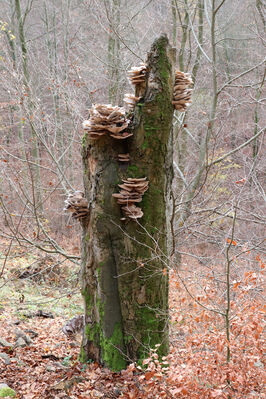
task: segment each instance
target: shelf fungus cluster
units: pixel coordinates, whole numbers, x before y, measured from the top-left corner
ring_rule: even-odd
[[[140,97],[138,97],[131,93],[126,93],[124,97],[124,102],[129,110],[133,110],[134,109],[137,102],[139,101]]]
[[[175,109],[182,112],[186,111],[187,107],[190,105],[191,101],[191,97],[193,82],[189,73],[186,73],[176,70],[175,77],[174,91],[173,95],[173,99],[172,103],[173,103]]]
[[[124,103],[128,110],[133,111],[137,103],[140,99],[141,97],[144,93],[146,84],[146,80],[147,68],[145,63],[141,63],[138,67],[132,67],[128,72],[128,77],[130,81],[135,87],[135,94],[130,93],[126,93],[124,97]]]
[[[84,193],[80,191],[75,191],[74,193],[70,193],[65,201],[65,206],[64,211],[67,211],[72,213],[72,217],[75,219],[81,220],[87,216],[89,212],[88,206],[88,202],[86,198],[84,198]]]
[[[126,117],[124,108],[116,106],[100,104],[94,104],[89,111],[90,115],[90,119],[83,122],[83,127],[88,133],[89,137],[93,139],[97,139],[103,136],[108,135],[116,139],[126,139],[134,134],[128,132],[127,129],[130,121]]]
[[[122,209],[124,216],[121,220],[125,220],[126,218],[135,219],[141,218],[143,215],[141,208],[137,207],[136,204],[142,201],[143,194],[147,191],[149,183],[146,178],[129,178],[123,181],[122,179],[123,183],[119,185],[120,189],[121,189],[119,193],[113,194],[112,196],[117,199],[117,203],[122,206]]]
[[[136,85],[145,84],[146,78],[146,72],[147,70],[146,65],[145,63],[141,63],[140,66],[136,67],[132,67],[128,72],[128,75],[130,80],[133,85]]]

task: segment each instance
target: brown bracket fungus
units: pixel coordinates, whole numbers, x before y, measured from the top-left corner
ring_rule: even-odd
[[[88,204],[88,200],[84,197],[84,193],[80,191],[75,191],[74,193],[70,193],[65,201],[65,206],[64,211],[72,212],[72,217],[79,220],[82,219],[88,215],[89,211]]]
[[[137,219],[142,217],[143,216],[143,212],[142,212],[141,208],[138,207],[133,204],[129,204],[131,205],[123,206],[122,208],[124,215],[129,218],[133,219]]]
[[[145,84],[146,76],[146,69],[147,71],[146,65],[145,63],[141,63],[140,66],[136,67],[132,67],[128,72],[128,75],[130,80],[133,85]]]
[[[125,139],[133,135],[126,131],[129,124],[130,120],[126,118],[125,111],[123,107],[113,106],[109,104],[108,105],[100,104],[94,104],[89,111],[90,115],[90,119],[83,122],[83,129],[87,131],[88,135],[91,139],[98,139],[102,136],[108,135],[116,139]]]
[[[112,194],[112,196],[117,199],[117,204],[122,205],[122,209],[125,217],[132,219],[137,219],[142,217],[143,213],[141,209],[134,204],[142,201],[142,196],[148,189],[149,182],[148,182],[146,177],[144,178],[129,178],[125,180],[124,179],[122,184],[118,185],[121,189],[119,193]],[[125,221],[125,218],[120,219]]]
[[[175,77],[174,91],[173,95],[173,99],[172,103],[173,103],[175,109],[184,112],[190,104],[191,102],[191,98],[193,82],[189,73],[186,73],[176,70]]]
[[[128,162],[130,161],[130,157],[129,153],[125,153],[127,154],[118,154],[118,161],[121,162]]]
[[[128,109],[132,110],[134,109],[136,104],[140,99],[140,97],[138,97],[131,93],[126,93],[124,97],[124,101]]]

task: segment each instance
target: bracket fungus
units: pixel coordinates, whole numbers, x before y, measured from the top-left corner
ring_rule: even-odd
[[[122,205],[122,209],[125,217],[132,219],[137,219],[142,217],[143,213],[141,209],[134,204],[142,201],[142,196],[148,189],[149,182],[148,182],[146,177],[144,178],[129,178],[125,180],[123,179],[122,184],[118,185],[121,189],[119,193],[112,194],[113,197],[117,199],[117,204]],[[123,217],[122,220],[126,220]]]
[[[176,70],[175,77],[174,91],[173,95],[173,99],[172,103],[173,103],[175,109],[184,112],[190,104],[191,102],[191,98],[193,82],[189,73],[186,73]]]
[[[131,110],[133,110],[134,109],[136,104],[140,99],[140,97],[133,95],[135,94],[130,93],[126,93],[124,97],[124,101],[127,107]]]
[[[73,193],[69,193],[68,197],[65,201],[65,206],[64,211],[72,212],[72,217],[79,220],[82,219],[88,215],[89,211],[88,204],[88,200],[84,197],[84,193],[80,191],[76,191]]]
[[[128,162],[130,161],[130,157],[129,153],[125,153],[127,154],[118,154],[118,161],[121,162]]]
[[[145,63],[141,63],[140,66],[136,67],[132,67],[128,72],[128,75],[130,80],[133,85],[136,85],[145,84],[147,68]]]
[[[108,135],[116,139],[125,139],[133,135],[133,134],[126,131],[128,127],[130,120],[126,118],[125,111],[123,107],[113,106],[109,104],[108,105],[100,104],[94,104],[89,111],[90,115],[90,119],[83,122],[83,129],[87,131],[90,138],[95,139]]]

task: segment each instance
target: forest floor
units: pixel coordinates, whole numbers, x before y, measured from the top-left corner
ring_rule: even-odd
[[[95,363],[81,364],[78,359],[79,351],[79,344],[78,340],[68,338],[62,331],[63,324],[76,314],[82,314],[82,306],[77,280],[78,270],[60,265],[52,271],[48,267],[54,260],[50,257],[41,256],[34,258],[32,254],[25,255],[16,247],[12,260],[5,265],[5,279],[0,279],[0,384],[6,384],[16,392],[16,398],[24,399],[77,398],[119,398],[130,399],[153,398],[248,398],[265,398],[264,381],[262,325],[263,305],[260,295],[250,295],[243,280],[242,292],[240,283],[234,288],[238,295],[233,303],[234,316],[232,320],[230,342],[226,338],[223,315],[216,312],[208,311],[216,294],[212,280],[203,282],[205,295],[199,296],[195,283],[184,267],[181,281],[178,272],[170,271],[171,348],[169,356],[159,361],[154,349],[142,368],[132,364],[125,370],[120,373],[113,373]],[[24,347],[16,344],[19,337],[27,336],[29,342]],[[42,279],[36,277],[40,268],[51,272]],[[35,267],[33,274],[29,275],[29,263]],[[18,278],[17,270],[25,272],[24,278]],[[230,361],[226,361],[228,348],[230,349]],[[245,306],[238,309],[238,304],[243,303],[244,298]],[[222,298],[220,304],[222,310]]]

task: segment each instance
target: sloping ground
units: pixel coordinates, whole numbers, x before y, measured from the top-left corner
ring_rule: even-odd
[[[15,346],[13,348],[1,347],[1,352],[7,354],[10,359],[10,364],[6,365],[4,359],[0,359],[0,380],[15,390],[18,398],[30,399],[37,398],[53,398],[108,397],[116,397],[109,395],[110,387],[106,386],[109,380],[113,379],[112,374],[106,370],[102,370],[96,364],[85,366],[81,364],[77,361],[79,346],[77,342],[67,339],[61,330],[65,320],[59,317],[53,319],[49,319],[37,317],[33,319],[23,321],[18,326],[14,325],[15,319],[10,318],[10,314],[2,314],[1,321],[0,336]],[[28,346],[22,347],[15,347],[17,328],[24,331],[32,339],[32,343]],[[32,336],[38,334],[38,336]]]
[[[263,388],[264,377],[263,358],[263,326],[262,322],[263,308],[260,295],[251,295],[248,290],[254,290],[256,280],[239,282],[233,287],[234,297],[232,305],[234,316],[231,322],[231,335],[229,344],[224,329],[224,321],[220,314],[208,311],[216,300],[216,306],[223,307],[223,297],[218,299],[212,279],[204,281],[204,295],[198,295],[195,282],[183,269],[182,277],[190,293],[189,295],[175,272],[170,272],[171,346],[170,355],[159,362],[156,351],[152,352],[150,358],[145,361],[145,370],[132,365],[120,373],[113,373],[94,363],[85,365],[78,362],[79,344],[75,341],[67,338],[61,330],[68,317],[56,317],[56,310],[54,319],[35,316],[30,318],[19,316],[14,307],[6,305],[0,316],[0,338],[9,342],[12,346],[0,346],[0,383],[5,383],[16,391],[19,399],[81,398],[122,398],[126,399],[159,398],[228,398],[266,398]],[[16,346],[16,341],[22,330],[31,341],[24,347]],[[225,361],[228,344],[232,353],[230,362]],[[200,306],[192,299],[191,295],[205,307]]]

